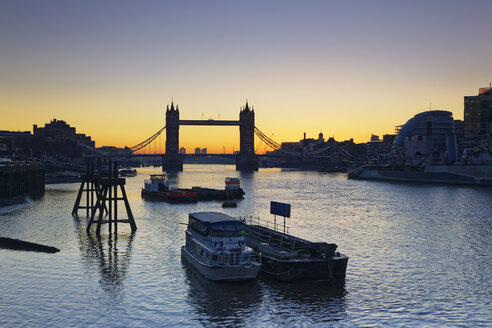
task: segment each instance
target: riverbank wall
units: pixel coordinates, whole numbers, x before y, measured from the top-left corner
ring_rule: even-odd
[[[16,162],[12,163],[0,164],[0,199],[4,200],[14,198],[18,196],[25,195],[35,198],[42,196],[45,190],[45,173],[44,164],[37,162]]]

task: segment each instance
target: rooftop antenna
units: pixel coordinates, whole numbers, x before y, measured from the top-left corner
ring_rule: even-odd
[[[432,109],[432,103],[430,100],[429,111],[433,110]]]

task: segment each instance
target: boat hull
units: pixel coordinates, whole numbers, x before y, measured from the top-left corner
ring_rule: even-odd
[[[227,265],[221,266],[213,266],[207,265],[201,262],[197,259],[187,250],[185,246],[182,246],[181,251],[181,255],[183,259],[184,259],[199,272],[204,276],[209,279],[215,281],[245,281],[255,279],[258,275],[261,265],[259,264],[254,264],[246,266],[239,265],[231,266]]]
[[[319,243],[313,242],[268,228],[257,224],[246,224],[245,242],[247,246],[253,249],[261,255],[262,266],[261,273],[262,276],[269,276],[281,281],[325,281],[334,283],[345,279],[348,257],[335,251],[337,247],[336,244]]]
[[[492,166],[456,165],[437,165],[423,168],[410,168],[374,167],[370,168],[366,167],[361,168],[348,175],[349,178],[358,179],[366,179],[411,182],[436,183],[449,184],[492,186]]]
[[[156,201],[165,201],[175,203],[180,203],[201,201],[216,200],[223,201],[237,199],[243,199],[244,192],[242,189],[238,190],[230,191],[213,189],[203,188],[181,189],[171,189],[170,192],[160,191],[156,192],[148,191],[142,188],[142,197]],[[169,194],[173,194],[170,197]]]
[[[163,192],[150,192],[142,189],[141,194],[142,198],[147,199],[153,201],[164,201],[172,203],[192,203],[197,202],[197,195],[179,194]]]
[[[194,187],[191,189],[182,189],[184,190],[188,190],[193,192],[197,192],[198,196],[198,200],[219,200],[221,201],[237,199],[243,199],[245,192],[241,189],[229,190],[221,189],[215,189],[198,187]]]
[[[348,257],[342,254],[327,259],[305,260],[300,259],[290,260],[282,260],[262,254],[262,264],[261,275],[276,279],[282,281],[290,282],[301,281],[325,281],[334,283],[344,281],[346,274],[346,270],[348,261]]]

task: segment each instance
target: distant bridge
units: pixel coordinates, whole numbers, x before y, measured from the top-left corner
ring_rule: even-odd
[[[167,154],[163,153],[143,154],[129,154],[113,153],[115,154],[93,155],[87,155],[84,157],[88,159],[95,158],[154,158],[163,157]],[[303,154],[285,153],[286,154],[279,153],[274,154],[256,154],[257,157],[270,158],[276,158],[299,159],[329,159],[331,156],[324,156]],[[184,158],[210,157],[237,158],[238,154],[178,154],[179,157]]]
[[[163,170],[182,170],[184,158],[212,156],[217,157],[234,158],[236,161],[236,170],[258,170],[258,157],[294,159],[329,159],[332,157],[320,155],[328,150],[335,151],[345,158],[351,158],[351,156],[347,151],[336,145],[330,146],[326,146],[308,153],[300,153],[283,151],[272,154],[258,155],[255,153],[254,140],[255,135],[268,147],[273,150],[281,150],[281,145],[270,138],[255,126],[255,114],[254,109],[249,107],[247,101],[246,104],[240,111],[239,120],[216,120],[212,119],[204,120],[181,120],[178,106],[175,108],[173,103],[167,106],[166,113],[166,124],[150,137],[130,148],[133,154],[122,154],[100,153],[97,155],[86,157],[115,158],[162,157]],[[232,154],[181,154],[179,151],[179,125],[196,126],[238,126],[240,131],[240,149],[238,153]],[[166,129],[165,153],[160,152],[160,136]],[[152,144],[154,147],[154,154],[142,154],[134,153],[144,149],[151,149]],[[159,152],[156,152],[156,144],[159,143]]]
[[[236,170],[258,170],[258,159],[254,147],[254,135],[258,136],[266,145],[273,149],[280,149],[280,145],[269,138],[255,126],[255,116],[254,109],[249,107],[248,102],[240,111],[239,120],[216,120],[212,119],[206,120],[181,120],[178,106],[174,107],[173,103],[166,108],[166,124],[161,129],[145,140],[130,148],[134,153],[150,145],[157,140],[164,130],[166,130],[166,135],[165,154],[151,154],[151,156],[157,156],[161,155],[163,159],[163,169],[170,170],[182,170],[183,166],[183,157],[179,152],[179,128],[181,125],[202,126],[238,126],[240,131],[240,149],[238,154],[229,155],[236,159]],[[106,157],[117,157],[107,153]],[[120,155],[119,157],[129,157]]]

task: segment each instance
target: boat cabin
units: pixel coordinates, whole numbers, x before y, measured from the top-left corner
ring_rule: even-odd
[[[244,240],[245,224],[239,220],[222,213],[214,212],[198,212],[189,214],[188,226],[186,232],[186,239],[185,246],[182,247],[182,255],[200,271],[209,278],[213,280],[233,280],[254,279],[257,275],[261,265],[258,255],[251,249],[247,248]]]
[[[146,179],[145,181],[144,188],[145,190],[150,192],[167,191],[169,190],[169,186],[166,174],[150,174],[150,179]]]
[[[196,213],[190,213],[189,216],[188,229],[197,232],[203,236],[220,237],[240,237],[244,236],[244,223],[238,219],[222,213],[212,212],[198,212]]]
[[[225,182],[225,190],[236,190],[240,189],[240,179],[236,177],[226,177]]]
[[[245,226],[243,222],[235,218],[222,213],[212,212],[197,212],[189,214],[188,231],[199,235],[204,242],[206,240],[210,247],[217,249],[221,249],[231,251],[238,251],[244,247],[244,240]]]

